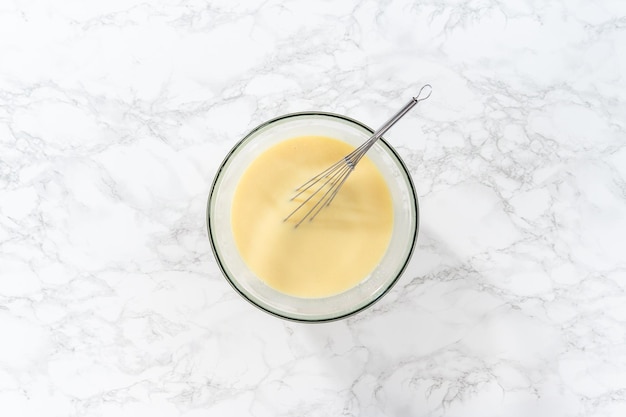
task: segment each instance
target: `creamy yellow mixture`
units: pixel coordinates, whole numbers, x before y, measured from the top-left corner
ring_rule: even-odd
[[[278,291],[298,297],[324,297],[342,292],[356,285],[371,273],[385,253],[391,237],[393,224],[393,210],[390,192],[385,181],[373,162],[366,157],[360,161],[330,205],[322,210],[313,221],[305,220],[297,229],[293,226],[308,210],[301,210],[285,223],[284,218],[303,201],[304,196],[290,202],[294,190],[316,174],[322,171],[353,150],[352,146],[336,139],[318,136],[304,136],[283,141],[267,150],[252,162],[243,175],[236,189],[232,206],[232,229],[238,250],[248,267],[261,279]]]

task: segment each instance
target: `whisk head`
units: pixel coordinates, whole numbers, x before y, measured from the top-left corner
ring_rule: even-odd
[[[333,200],[359,161],[371,146],[366,142],[325,170],[307,181],[295,190],[296,192],[290,200],[295,200],[310,189],[311,193],[283,220],[286,221],[293,217],[297,212],[304,212],[303,216],[299,218],[294,227],[297,227],[306,220],[312,221],[322,209],[328,206]]]

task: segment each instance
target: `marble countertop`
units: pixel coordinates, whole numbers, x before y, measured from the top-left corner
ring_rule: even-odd
[[[24,0],[0,4],[0,414],[10,416],[491,416],[625,416],[626,407],[626,4],[621,1],[345,1],[169,1],[49,2]],[[396,288],[372,308],[344,321],[316,325],[287,322],[261,312],[242,299],[222,277],[210,249],[205,226],[205,202],[215,171],[228,150],[250,129],[269,118],[293,111],[320,110],[344,114],[377,127],[428,81],[434,94],[386,135],[410,168],[421,204],[421,226],[415,255]]]

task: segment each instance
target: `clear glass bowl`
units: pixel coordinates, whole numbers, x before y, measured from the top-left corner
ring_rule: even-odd
[[[268,148],[284,140],[305,135],[317,135],[338,138],[357,147],[372,135],[373,130],[358,121],[337,114],[318,112],[303,112],[289,114],[267,121],[251,131],[228,153],[218,170],[209,195],[207,209],[207,225],[211,246],[219,266],[227,280],[237,292],[254,305],[271,314],[287,319],[306,322],[320,322],[341,319],[363,310],[373,304],[389,291],[399,278],[410,260],[416,240],[419,226],[419,214],[418,201],[410,175],[406,167],[392,147],[381,137],[366,155],[377,165],[388,185],[393,199],[394,223],[390,244],[378,266],[356,286],[342,293],[322,298],[302,298],[288,295],[273,289],[261,280],[248,268],[238,252],[231,227],[231,205],[236,187],[241,177],[252,161]]]

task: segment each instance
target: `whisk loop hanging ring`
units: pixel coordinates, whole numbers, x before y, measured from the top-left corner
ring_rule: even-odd
[[[294,227],[296,228],[306,220],[312,221],[322,209],[331,203],[357,164],[378,139],[418,103],[430,97],[432,90],[431,84],[425,84],[420,90],[417,96],[413,98],[384,124],[368,139],[353,151],[322,172],[313,177],[296,189],[296,194],[289,200],[293,201],[308,190],[313,189],[311,194],[282,221],[286,221],[305,208],[310,202],[313,206],[298,220]]]

